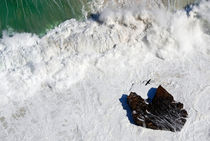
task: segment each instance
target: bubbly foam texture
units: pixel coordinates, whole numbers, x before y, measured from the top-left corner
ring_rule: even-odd
[[[204,27],[203,20],[209,22],[209,13],[203,13],[203,11],[208,11],[209,2],[204,2],[192,12],[191,11],[189,18],[184,11],[179,11],[172,13],[163,8],[159,9],[137,5],[133,7],[131,5],[121,8],[106,7],[100,14],[100,23],[92,20],[80,22],[73,19],[65,22],[53,30],[49,31],[47,35],[41,38],[27,33],[21,34],[15,34],[11,37],[4,34],[0,42],[0,139],[7,141],[28,141],[89,140],[137,140],[141,139],[146,141],[153,140],[198,140],[207,141],[210,137],[210,110],[209,103],[210,99],[209,95],[210,85],[210,51],[209,47],[210,39],[210,35],[204,31]],[[146,99],[148,90],[152,87],[156,87],[160,84],[165,87],[174,97],[178,101],[182,102],[189,114],[187,121],[181,132],[173,133],[161,131],[156,131],[139,127],[130,123],[122,106],[119,99],[123,94],[127,94],[132,90],[142,95]],[[151,84],[146,86],[144,82],[151,79]]]

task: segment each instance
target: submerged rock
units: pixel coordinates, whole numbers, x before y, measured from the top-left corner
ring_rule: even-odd
[[[132,116],[134,121],[136,125],[142,126],[148,128],[160,130],[167,130],[175,132],[176,131],[180,131],[186,122],[187,112],[184,108],[183,110],[183,104],[179,102],[174,101],[174,100],[173,96],[166,91],[161,85],[157,89],[156,93],[151,103],[149,103],[140,96],[133,92],[131,92],[127,99],[128,104],[132,111]]]

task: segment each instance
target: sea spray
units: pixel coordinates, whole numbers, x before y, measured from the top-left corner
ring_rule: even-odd
[[[166,8],[161,9],[142,7],[137,4],[133,8],[128,6],[114,9],[112,6],[101,12],[99,12],[101,23],[90,19],[81,22],[74,19],[68,20],[48,32],[41,38],[28,33],[17,33],[10,37],[5,33],[0,41],[0,139],[7,141],[40,141],[44,140],[57,141],[70,140],[74,141],[83,140],[111,141],[120,140],[124,141],[133,140],[146,140],[144,141],[157,140],[165,141],[172,140],[187,140],[191,141],[196,140],[209,141],[209,136],[210,118],[209,114],[210,68],[210,56],[209,49],[210,37],[203,29],[202,19],[208,20],[208,14],[201,11],[208,11],[209,3],[202,2],[203,6],[198,7],[192,10],[188,16],[184,10],[179,10],[175,12],[166,12]],[[189,117],[181,132],[177,133],[162,132],[144,129],[136,126],[130,123],[119,99],[123,94],[127,94],[133,91],[137,92],[146,99],[148,90],[153,87],[157,87],[159,84],[163,85],[176,99],[184,104],[187,111],[189,111]],[[145,86],[145,80],[152,79],[149,85]]]
[[[82,19],[86,18],[88,12],[97,12],[101,11],[105,7],[124,7],[130,5],[136,5],[136,3],[141,3],[141,5],[149,6],[153,5],[159,5],[159,6],[163,4],[170,9],[174,9],[173,10],[182,8],[187,5],[199,0],[177,0],[173,1],[169,0],[151,0],[147,1],[143,0],[124,0],[120,1],[112,0],[81,0],[77,1],[73,0],[17,0],[13,1],[9,0],[2,0],[0,3],[0,34],[1,36],[3,29],[10,33],[17,32],[24,32],[35,33],[42,36],[49,30],[53,28],[66,20],[73,18],[78,19]]]

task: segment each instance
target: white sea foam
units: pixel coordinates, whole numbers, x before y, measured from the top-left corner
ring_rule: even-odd
[[[188,17],[184,11],[178,11],[174,13],[169,12],[164,9],[148,9],[140,6],[121,8],[116,9],[112,7],[102,11],[99,18],[103,24],[90,20],[79,22],[73,19],[65,22],[40,39],[36,35],[26,34],[15,34],[12,38],[4,34],[0,42],[0,139],[4,141],[67,141],[89,140],[87,141],[99,140],[103,141],[118,140],[128,141],[133,140],[142,140],[146,141],[157,140],[165,141],[172,140],[188,141],[199,140],[206,141],[210,139],[210,109],[209,105],[210,98],[209,94],[210,88],[210,38],[209,34],[205,32],[203,21],[209,21],[209,13],[203,13],[203,11],[208,11],[209,2],[203,2],[200,7],[195,8]],[[174,96],[176,100],[182,102],[189,115],[186,123],[181,132],[174,133],[163,131],[156,131],[136,126],[130,123],[120,101],[119,100],[123,94],[129,94],[130,91],[135,91],[146,99],[148,90],[152,87],[156,87],[161,84]],[[151,84],[146,86],[145,81],[151,79]]]

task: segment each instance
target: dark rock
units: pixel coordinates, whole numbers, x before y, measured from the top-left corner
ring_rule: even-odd
[[[179,102],[174,101],[174,100],[173,96],[166,91],[161,85],[157,89],[156,93],[151,103],[149,103],[140,96],[133,92],[131,92],[127,99],[128,104],[132,111],[132,116],[134,121],[136,125],[142,126],[148,128],[160,130],[167,130],[175,132],[176,131],[180,131],[181,129],[184,125],[185,124],[187,115],[188,115],[186,110],[184,109],[183,108],[183,104]]]

